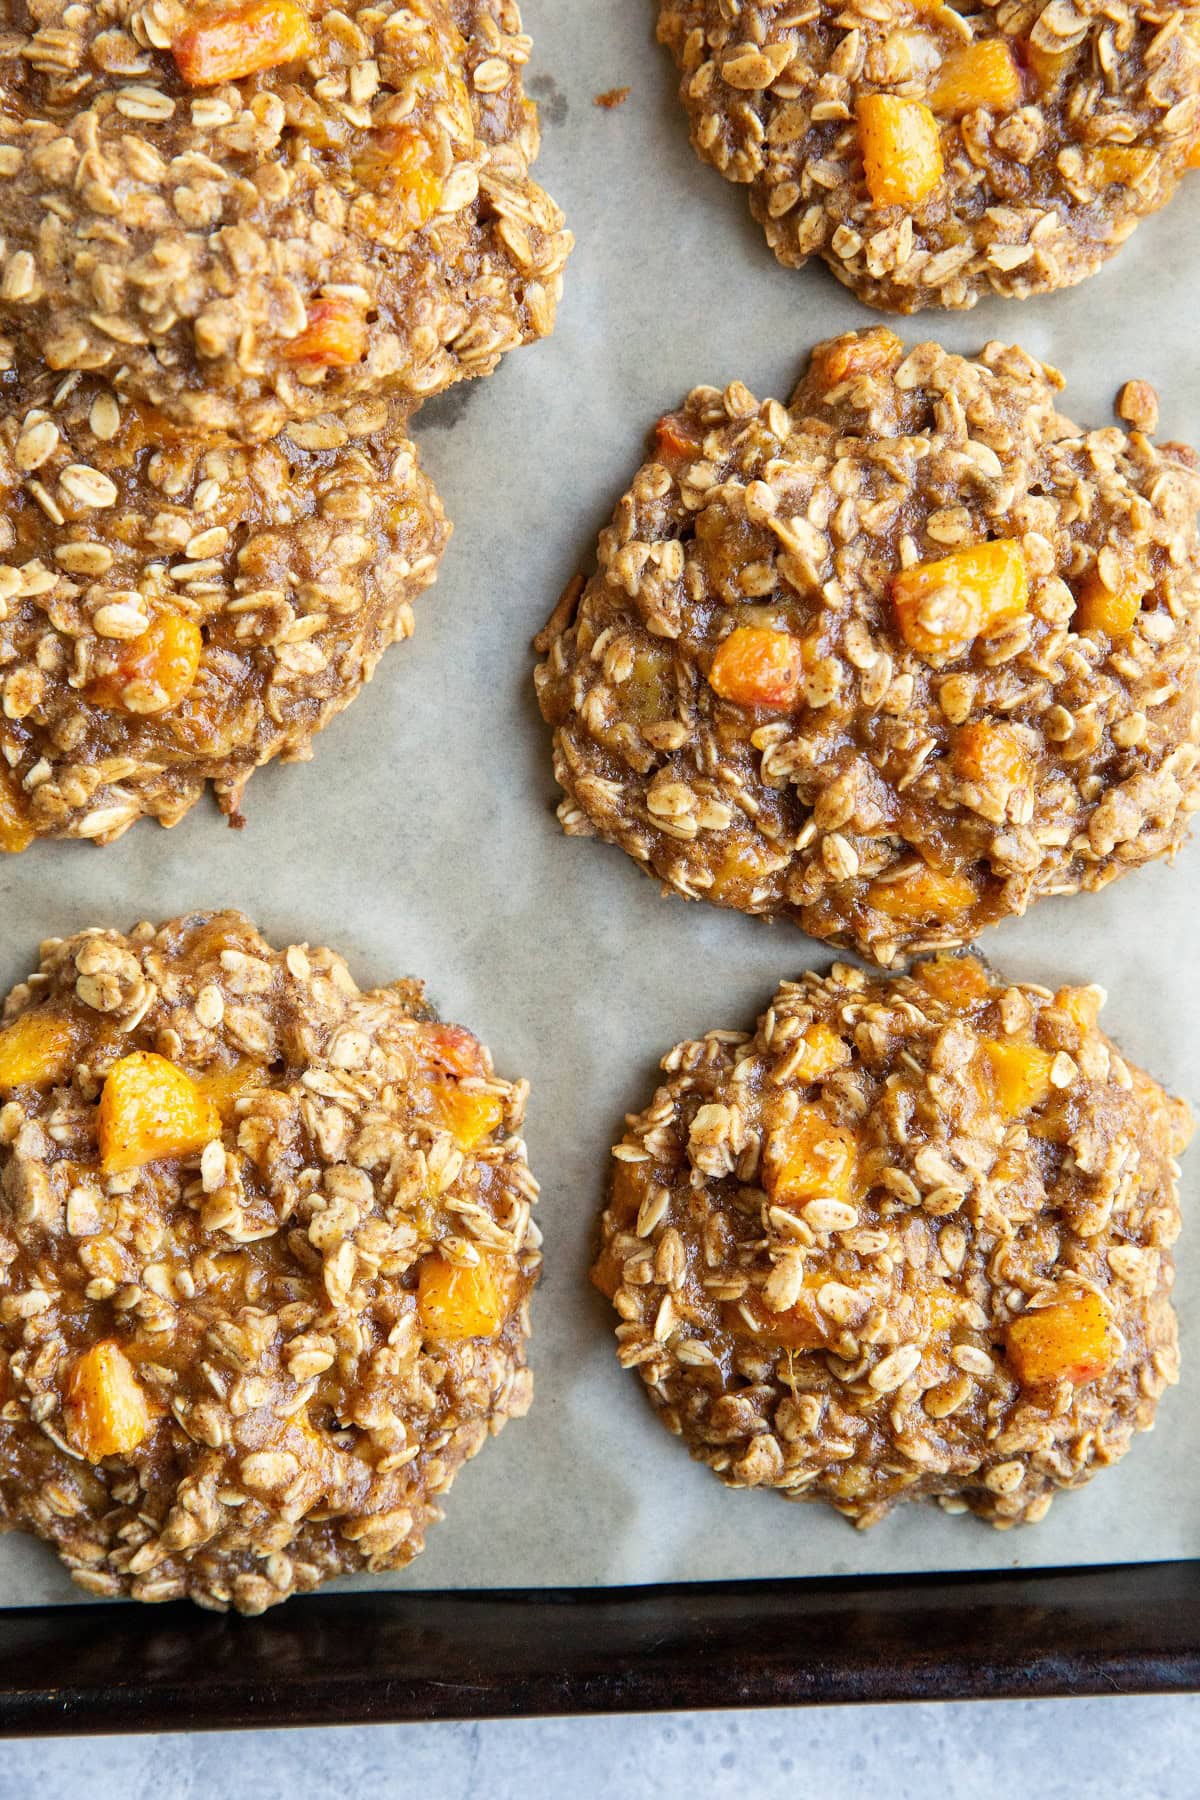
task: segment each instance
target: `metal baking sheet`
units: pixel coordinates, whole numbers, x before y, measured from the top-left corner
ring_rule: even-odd
[[[610,1143],[649,1091],[658,1057],[677,1040],[715,1025],[748,1026],[783,976],[828,963],[831,953],[794,930],[667,899],[618,852],[559,834],[547,736],[532,697],[530,642],[569,575],[589,564],[596,535],[640,459],[646,428],[694,384],[743,379],[757,395],[786,397],[812,342],[872,319],[817,263],[798,273],[775,265],[739,193],[694,159],[649,0],[529,0],[530,85],[543,110],[542,176],[578,235],[556,336],[426,408],[414,431],[456,530],[437,587],[418,603],[416,639],[388,653],[372,686],[318,741],[311,765],[261,771],[247,789],[247,829],[233,833],[206,802],[169,833],[143,822],[111,848],[56,844],[0,861],[0,979],[5,989],[27,972],[40,937],[230,903],[249,911],[272,941],[328,942],[343,950],[364,985],[419,973],[442,1012],[482,1033],[504,1072],[532,1079],[527,1141],[542,1188],[547,1273],[534,1307],[536,1404],[461,1474],[423,1557],[389,1586],[481,1589],[1043,1566],[1192,1557],[1200,1548],[1194,1469],[1199,1455],[1200,1225],[1178,1247],[1184,1383],[1163,1400],[1158,1429],[1082,1493],[1058,1499],[1044,1524],[1002,1535],[975,1521],[908,1506],[865,1535],[823,1508],[786,1506],[774,1494],[726,1492],[664,1432],[612,1353],[611,1312],[584,1280]],[[1192,352],[1192,291],[1182,278],[1200,256],[1200,174],[1102,276],[1058,297],[901,321],[901,335],[974,352],[992,337],[1018,341],[1066,373],[1065,410],[1083,424],[1102,425],[1125,378],[1148,378],[1162,394],[1162,435],[1200,442],[1200,367]],[[1051,902],[985,936],[985,953],[1018,979],[1101,982],[1111,995],[1103,1022],[1129,1055],[1194,1102],[1200,1099],[1200,970],[1193,929],[1200,842],[1172,867],[1150,867],[1096,896]],[[0,1540],[0,1606],[80,1598],[49,1552],[22,1536]],[[1185,1160],[1185,1212],[1200,1204],[1200,1145]],[[629,83],[629,101],[611,112],[593,105],[596,93]]]

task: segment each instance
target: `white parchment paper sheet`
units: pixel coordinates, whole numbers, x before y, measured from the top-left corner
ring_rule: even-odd
[[[641,459],[646,429],[696,383],[744,380],[758,396],[786,397],[812,342],[873,318],[816,262],[800,273],[777,267],[738,192],[692,156],[668,58],[654,44],[651,0],[528,0],[525,23],[536,41],[529,86],[541,105],[545,146],[537,173],[564,207],[578,240],[555,338],[426,408],[414,431],[456,529],[437,587],[418,603],[416,640],[389,652],[372,686],[319,740],[312,765],[261,771],[247,790],[248,829],[232,833],[206,802],[170,833],[143,822],[111,848],[56,844],[0,861],[0,982],[5,990],[28,971],[41,937],[223,904],[245,908],[273,942],[328,942],[343,950],[363,985],[419,973],[442,1012],[485,1036],[502,1071],[532,1078],[527,1140],[542,1189],[547,1272],[535,1304],[536,1404],[462,1473],[425,1554],[395,1581],[411,1587],[486,1587],[1046,1565],[1188,1556],[1198,1553],[1200,1225],[1179,1246],[1185,1381],[1163,1401],[1158,1430],[1081,1494],[1059,1498],[1044,1524],[1010,1533],[909,1506],[863,1536],[825,1508],[786,1505],[775,1495],[727,1492],[664,1432],[613,1354],[610,1310],[584,1281],[610,1143],[651,1090],[657,1059],[677,1040],[716,1025],[748,1027],[782,977],[831,958],[797,931],[662,897],[620,852],[559,834],[548,746],[532,694],[530,643]],[[1117,387],[1129,376],[1152,380],[1162,395],[1162,434],[1200,443],[1200,374],[1194,349],[1195,273],[1200,267],[1200,173],[1102,275],[1058,297],[900,322],[900,333],[973,353],[990,338],[1017,340],[1067,374],[1066,412],[1084,425],[1108,424]],[[1128,1054],[1194,1102],[1200,1093],[1200,963],[1194,942],[1200,843],[1171,868],[1152,867],[1094,896],[1053,902],[986,935],[986,953],[1017,979],[1103,982],[1111,997],[1103,1021]],[[44,1548],[12,1535],[0,1541],[0,1605],[80,1599]],[[1185,1204],[1200,1205],[1200,1146],[1185,1166]],[[633,89],[624,108],[599,110],[593,95],[624,83]]]

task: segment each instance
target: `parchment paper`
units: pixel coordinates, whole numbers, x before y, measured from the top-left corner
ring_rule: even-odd
[[[537,173],[564,207],[578,240],[555,337],[426,408],[414,432],[456,529],[437,587],[418,603],[415,641],[389,652],[371,688],[319,739],[311,765],[261,771],[247,790],[248,829],[235,834],[205,802],[169,834],[144,821],[111,848],[56,844],[0,861],[0,981],[4,991],[29,970],[41,937],[232,903],[251,913],[272,942],[328,942],[343,950],[363,985],[419,973],[442,1012],[483,1034],[503,1071],[532,1078],[527,1142],[541,1184],[547,1272],[535,1304],[536,1403],[461,1474],[424,1555],[394,1582],[423,1587],[505,1587],[1146,1560],[1199,1553],[1200,1224],[1178,1247],[1185,1379],[1161,1404],[1159,1428],[1082,1493],[1059,1497],[1044,1524],[1009,1533],[912,1505],[863,1535],[823,1507],[788,1506],[772,1493],[729,1493],[665,1433],[613,1355],[612,1312],[584,1281],[611,1141],[649,1093],[658,1057],[677,1040],[716,1025],[748,1027],[781,978],[831,958],[796,930],[668,899],[618,851],[560,835],[547,739],[532,695],[530,642],[570,574],[589,564],[596,534],[640,460],[646,429],[694,384],[742,379],[758,395],[785,398],[813,341],[872,319],[816,262],[800,273],[776,266],[739,192],[694,159],[649,0],[528,0],[531,90],[541,103],[545,147]],[[1060,296],[902,322],[900,332],[973,353],[991,337],[1019,341],[1068,375],[1065,410],[1083,425],[1107,425],[1119,384],[1139,376],[1160,388],[1163,436],[1200,442],[1193,272],[1200,268],[1200,174],[1102,275]],[[985,952],[1017,979],[1102,982],[1111,996],[1103,1021],[1128,1054],[1194,1102],[1200,1094],[1200,962],[1194,945],[1200,842],[1172,868],[1153,866],[1093,896],[1051,902],[985,935]],[[27,1538],[0,1539],[0,1605],[81,1599],[50,1553]],[[1200,1145],[1185,1162],[1185,1208],[1200,1206]],[[596,92],[630,83],[624,108],[596,109]]]

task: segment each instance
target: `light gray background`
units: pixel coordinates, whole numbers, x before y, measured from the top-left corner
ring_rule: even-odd
[[[1052,1800],[1194,1800],[1200,1756],[1200,1697],[845,1709],[352,1729],[208,1736],[22,1743],[0,1746],[0,1800],[242,1800],[562,1800],[880,1800],[997,1800],[1000,1795]]]
[[[224,904],[243,905],[276,944],[298,939],[336,944],[364,984],[422,973],[439,1008],[485,1036],[502,1071],[532,1078],[528,1144],[542,1187],[547,1276],[534,1305],[535,1406],[463,1473],[424,1555],[397,1580],[408,1586],[553,1584],[1056,1563],[1196,1555],[1200,1539],[1193,1470],[1200,1455],[1200,1407],[1187,1405],[1187,1370],[1200,1308],[1200,1263],[1183,1242],[1178,1293],[1184,1338],[1185,1388],[1165,1398],[1159,1430],[1084,1494],[1060,1499],[1043,1525],[1009,1534],[912,1506],[863,1535],[823,1507],[786,1508],[772,1493],[728,1494],[661,1429],[612,1352],[612,1313],[583,1282],[611,1142],[649,1093],[656,1060],[678,1039],[717,1025],[750,1025],[783,977],[831,958],[796,930],[661,896],[618,851],[560,835],[547,740],[532,697],[530,642],[638,463],[649,425],[695,383],[743,379],[758,395],[786,395],[815,340],[870,318],[818,263],[799,273],[774,264],[740,194],[692,156],[666,56],[654,46],[650,0],[529,0],[530,87],[541,102],[546,138],[538,170],[579,237],[555,337],[509,357],[495,378],[452,391],[418,417],[415,436],[457,528],[437,587],[418,603],[416,639],[390,652],[370,688],[318,741],[311,765],[263,770],[248,786],[246,831],[230,832],[206,802],[169,833],[143,822],[110,848],[56,844],[0,861],[0,990],[26,973],[39,936]],[[1193,352],[1194,289],[1172,273],[1198,266],[1200,174],[1104,274],[1064,296],[901,322],[910,343],[930,334],[968,352],[1005,333],[1058,364],[1068,377],[1065,408],[1086,424],[1109,424],[1117,386],[1136,375],[1162,389],[1163,433],[1200,441],[1200,365]],[[1200,970],[1193,916],[1200,843],[1172,869],[1155,865],[1096,895],[1051,902],[985,936],[998,967],[1029,980],[1101,980],[1112,996],[1103,1021],[1128,1054],[1188,1098],[1200,1096]],[[48,1551],[12,1536],[0,1544],[0,1602],[79,1598]],[[629,82],[633,93],[616,112],[594,107],[596,92]],[[1193,1201],[1200,1168],[1197,1152],[1187,1164],[1185,1201]]]
[[[556,339],[512,358],[496,379],[430,407],[417,435],[458,531],[437,590],[419,607],[416,643],[391,654],[372,688],[319,746],[311,769],[267,771],[250,786],[248,833],[234,839],[204,807],[168,838],[146,825],[106,852],[71,846],[0,864],[0,982],[21,976],[38,935],[210,903],[242,902],[277,940],[293,935],[336,942],[365,980],[424,971],[444,1009],[486,1033],[502,1067],[537,1078],[529,1142],[546,1187],[543,1221],[552,1261],[538,1311],[538,1406],[467,1474],[419,1572],[425,1583],[451,1583],[489,1532],[501,1582],[557,1574],[573,1540],[598,1543],[596,1579],[626,1578],[665,1558],[690,1575],[714,1571],[703,1523],[721,1521],[720,1573],[751,1565],[778,1526],[784,1567],[812,1554],[824,1566],[1071,1559],[1100,1534],[1110,1555],[1197,1553],[1186,1394],[1168,1400],[1164,1430],[1034,1534],[1005,1538],[916,1514],[863,1544],[838,1523],[712,1492],[649,1421],[610,1360],[602,1310],[579,1293],[602,1148],[665,1046],[687,1031],[751,1018],[780,974],[820,958],[800,936],[660,901],[615,853],[557,839],[545,750],[529,701],[527,644],[628,478],[646,426],[694,382],[742,378],[759,393],[786,394],[809,343],[868,317],[816,267],[797,277],[773,265],[739,195],[693,161],[645,0],[528,0],[546,144],[540,171],[580,237]],[[1000,1794],[1018,1783],[1042,1800],[1077,1794],[1191,1800],[1200,1748],[1200,1703],[1136,1700],[412,1728],[14,1745],[0,1750],[0,1798],[131,1800],[252,1793],[262,1800],[423,1795],[427,1800],[569,1793],[577,1800],[741,1794],[757,1799]],[[1141,375],[1162,389],[1164,434],[1200,438],[1200,375],[1192,348],[1192,286],[1200,229],[1200,176],[1103,277],[1058,300],[902,325],[970,351],[994,335],[1015,336],[1065,369],[1073,415],[1100,425],[1122,379]],[[1195,1099],[1200,1070],[1190,1027],[1200,995],[1190,914],[1199,857],[1195,846],[1182,862],[989,934],[988,952],[1022,976],[1103,979],[1113,996],[1106,1021],[1128,1050]],[[553,1464],[574,1505],[560,1516],[528,1474]],[[1194,1349],[1195,1259],[1184,1253],[1184,1348]],[[634,95],[614,114],[592,108],[594,92],[629,81]],[[29,1592],[62,1592],[44,1559]],[[641,1470],[613,1468],[614,1437]]]

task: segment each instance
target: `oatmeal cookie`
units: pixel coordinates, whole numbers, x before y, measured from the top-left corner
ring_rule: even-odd
[[[255,768],[273,757],[306,759],[314,734],[355,697],[389,644],[412,633],[412,601],[434,578],[449,529],[435,492],[417,466],[416,450],[382,401],[358,402],[334,419],[308,421],[267,445],[247,446],[184,436],[148,408],[114,393],[94,377],[49,378],[0,406],[0,849],[19,852],[40,835],[113,840],[143,813],[174,825],[212,781],[223,809],[236,815],[244,785]]]
[[[862,300],[906,313],[930,304],[962,308],[990,292],[1019,297],[1069,286],[1096,271],[1146,216],[1164,204],[1194,157],[1200,126],[1200,7],[1173,0],[865,0],[788,6],[775,0],[662,0],[659,33],[683,71],[681,88],[697,153],[732,181],[749,186],[752,209],[779,261],[796,267],[818,254]]]
[[[1043,895],[1099,888],[1133,866],[1176,851],[1200,798],[1200,565],[1195,518],[1200,489],[1193,452],[1112,428],[1083,433],[1056,411],[1062,378],[1018,349],[991,344],[973,361],[925,343],[909,352],[882,326],[821,344],[790,405],[757,401],[744,387],[700,388],[659,425],[655,458],[641,468],[600,540],[599,571],[547,626],[537,683],[565,799],[558,814],[568,833],[600,834],[683,895],[766,916],[788,916],[811,934],[889,964],[899,952],[957,944]]]
[[[999,1527],[1041,1519],[1058,1489],[1075,1487],[1123,1455],[1179,1372],[1170,1247],[1180,1229],[1176,1158],[1192,1132],[1187,1107],[1125,1061],[1097,1026],[1100,989],[1006,986],[973,957],[939,956],[892,980],[843,966],[782,985],[752,1034],[718,1030],[669,1052],[662,1086],[620,1143],[593,1281],[616,1305],[620,1362],[637,1368],[664,1423],[730,1487],[774,1487],[793,1500],[826,1500],[861,1527],[873,1524],[899,1499],[934,1499],[949,1512],[973,1511]]]
[[[8,996],[0,1034],[0,1522],[48,1540],[88,1593],[156,1601],[187,1596],[208,1607],[253,1613],[339,1573],[400,1568],[417,1554],[460,1465],[529,1404],[528,1303],[540,1262],[530,1207],[537,1192],[519,1133],[528,1084],[497,1078],[488,1051],[463,1027],[436,1023],[415,980],[363,993],[338,954],[298,945],[275,951],[240,913],[224,912],[46,942],[38,970]]]
[[[514,0],[420,0],[394,11],[353,0],[337,10],[313,0],[114,0],[88,8],[62,0],[0,0],[0,151],[5,227],[0,279],[0,331],[8,331],[8,359],[43,359],[52,369],[102,372],[120,390],[152,403],[189,429],[259,439],[360,396],[391,390],[414,404],[463,377],[488,373],[507,349],[550,332],[570,241],[558,210],[528,174],[539,143],[535,108],[523,95],[520,72],[531,50]]]

